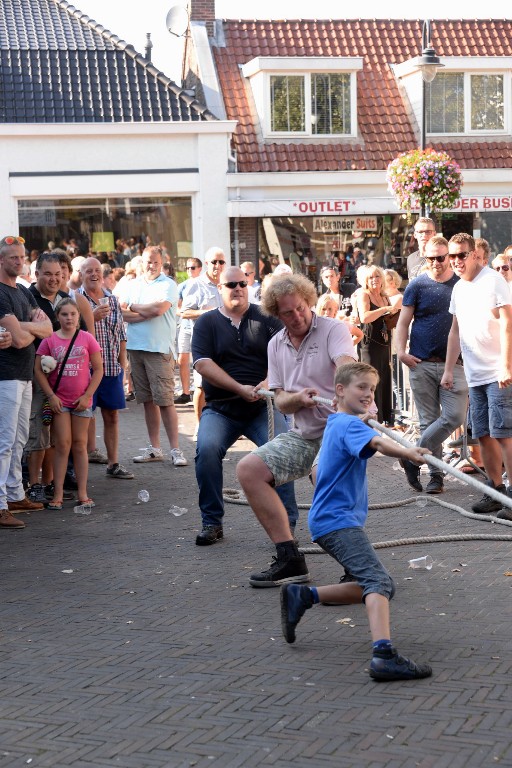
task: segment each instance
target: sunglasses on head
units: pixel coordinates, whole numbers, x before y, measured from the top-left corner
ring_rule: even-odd
[[[445,261],[447,254],[443,254],[445,255],[441,255],[430,257],[425,257],[427,261],[431,262],[432,265],[436,260],[438,263],[442,263]]]
[[[246,288],[248,286],[248,282],[244,280],[239,280],[241,281],[231,281],[224,283],[222,283],[222,285],[229,288],[230,289],[235,289],[238,285],[242,288]]]
[[[510,266],[506,265],[499,265],[495,267],[496,272],[497,271],[508,271],[510,270]]]
[[[21,245],[25,244],[25,239],[19,236],[7,236],[3,238],[2,238],[1,242],[6,245],[21,244]]]
[[[470,255],[471,251],[465,251],[455,254],[449,254],[449,258],[452,260],[459,259],[464,260]]]
[[[217,265],[217,264],[221,265],[225,265],[225,260],[212,260],[210,263],[213,265]]]

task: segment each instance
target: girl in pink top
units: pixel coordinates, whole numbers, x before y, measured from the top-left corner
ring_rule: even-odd
[[[61,328],[42,341],[36,352],[35,373],[36,379],[49,399],[54,416],[52,424],[52,435],[55,441],[54,462],[54,499],[47,509],[62,510],[63,486],[70,448],[73,452],[73,459],[78,486],[79,504],[94,504],[88,496],[87,488],[88,468],[87,439],[89,420],[92,416],[92,396],[98,387],[103,375],[103,367],[100,346],[92,335],[85,331],[79,331],[65,365],[57,392],[53,391],[62,362],[80,321],[80,314],[76,303],[70,298],[63,298],[54,311]],[[42,355],[50,355],[60,363],[47,377],[40,368]]]

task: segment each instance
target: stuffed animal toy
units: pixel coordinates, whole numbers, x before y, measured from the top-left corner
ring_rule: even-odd
[[[57,361],[52,356],[48,355],[42,355],[41,358],[41,367],[44,373],[48,374],[55,369],[57,365]]]

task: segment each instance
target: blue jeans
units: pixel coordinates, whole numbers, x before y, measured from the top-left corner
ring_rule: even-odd
[[[201,415],[197,439],[195,462],[196,477],[199,489],[199,505],[201,512],[203,525],[221,525],[224,514],[224,505],[222,496],[223,484],[223,473],[222,462],[228,449],[243,435],[259,447],[268,441],[268,423],[267,410],[263,409],[257,416],[248,420],[232,419],[208,406],[206,406]],[[294,490],[294,485],[292,481],[275,489],[286,509],[291,527],[294,528],[299,516]],[[274,409],[274,427],[276,435],[287,431],[287,426],[283,415]]]
[[[23,451],[29,436],[29,424],[32,396],[32,381],[7,380],[0,383],[0,509],[7,509],[7,501],[21,501],[25,496],[22,480],[21,464]]]

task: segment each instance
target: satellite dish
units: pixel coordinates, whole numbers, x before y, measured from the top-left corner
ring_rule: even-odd
[[[166,25],[169,33],[177,37],[185,37],[189,28],[189,15],[185,6],[177,5],[171,8],[168,13],[166,19]]]

